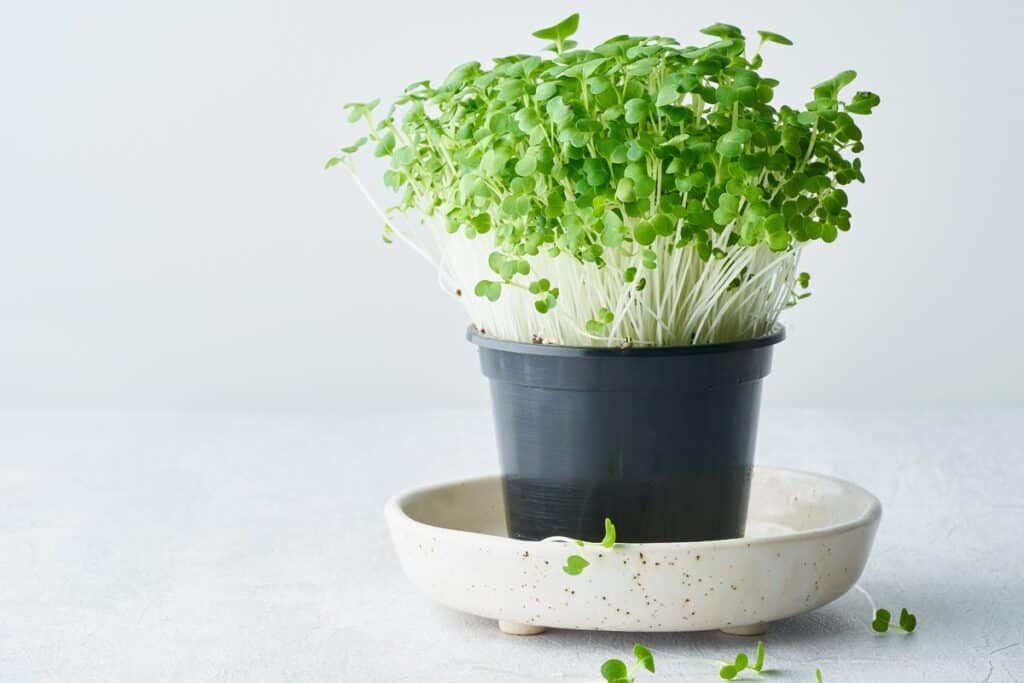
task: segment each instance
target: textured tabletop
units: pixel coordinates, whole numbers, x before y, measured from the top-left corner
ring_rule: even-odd
[[[659,667],[656,677],[639,674],[638,681],[719,681],[713,660],[730,658],[754,641],[720,634],[622,634],[551,631],[535,637],[506,637],[489,621],[428,604],[402,575],[383,524],[382,507],[390,493],[421,484],[496,470],[490,416],[483,412],[413,414],[5,414],[0,417],[0,681],[247,681],[600,681],[599,666],[607,657],[626,657],[637,640],[651,647]],[[819,666],[826,681],[1024,681],[1024,409],[1003,407],[919,412],[767,410],[762,417],[758,462],[824,472],[858,482],[880,497],[885,511],[873,554],[860,583],[881,606],[908,607],[918,615],[919,629],[911,636],[872,634],[868,601],[855,591],[819,611],[773,624],[765,639],[771,681],[812,681]]]

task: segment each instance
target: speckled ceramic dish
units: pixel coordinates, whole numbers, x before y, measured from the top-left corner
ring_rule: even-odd
[[[746,538],[686,543],[617,544],[613,549],[554,541],[523,541],[506,538],[499,477],[488,477],[417,489],[394,497],[387,504],[386,515],[393,542],[406,574],[428,597],[451,608],[498,620],[503,631],[519,634],[537,633],[547,627],[623,631],[689,631],[719,629],[738,634],[760,634],[769,622],[812,610],[838,598],[853,586],[865,566],[881,515],[881,503],[865,489],[837,479],[803,472],[757,467],[753,475]],[[561,570],[569,554],[582,554],[591,564],[576,577]]]

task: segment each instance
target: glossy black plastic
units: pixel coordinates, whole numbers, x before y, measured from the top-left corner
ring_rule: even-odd
[[[509,532],[513,538],[534,540],[557,535],[596,541],[604,535],[603,518],[613,519],[621,542],[690,541],[741,537],[744,531],[757,428],[762,379],[770,372],[773,346],[785,337],[781,326],[765,337],[732,343],[682,347],[603,349],[508,342],[484,336],[471,327],[466,337],[479,347],[482,369],[490,384]]]

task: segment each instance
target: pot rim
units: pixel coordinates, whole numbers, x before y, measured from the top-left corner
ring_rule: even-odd
[[[480,334],[475,325],[469,325],[466,334],[467,340],[483,349],[530,355],[568,357],[574,358],[591,357],[652,357],[697,355],[749,350],[774,345],[786,339],[786,331],[783,325],[776,323],[768,333],[760,337],[734,341],[692,345],[632,347],[627,348],[615,347],[593,347],[521,342],[501,339]]]

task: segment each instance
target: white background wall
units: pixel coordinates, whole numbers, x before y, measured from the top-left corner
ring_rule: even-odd
[[[458,62],[537,48],[530,32],[582,7],[581,41],[588,45],[618,33],[662,33],[697,41],[697,29],[716,20],[785,33],[798,45],[767,50],[767,69],[784,80],[776,102],[805,102],[811,85],[847,67],[859,70],[858,86],[880,92],[884,104],[865,123],[867,184],[853,190],[854,230],[832,245],[811,248],[803,263],[813,273],[814,297],[784,316],[791,338],[779,349],[767,396],[778,403],[903,404],[1024,399],[1021,263],[1024,229],[1018,206],[1024,191],[1019,37],[1024,13],[1012,2],[729,2],[479,2],[379,3],[194,0],[146,2],[8,2],[0,12],[0,408],[117,407],[309,408],[347,406],[456,406],[485,399],[473,349],[463,341],[464,315],[433,284],[433,275],[411,253],[379,241],[379,224],[341,172],[322,173],[323,160],[353,136],[340,109],[345,101],[395,93],[414,79],[443,77]]]

